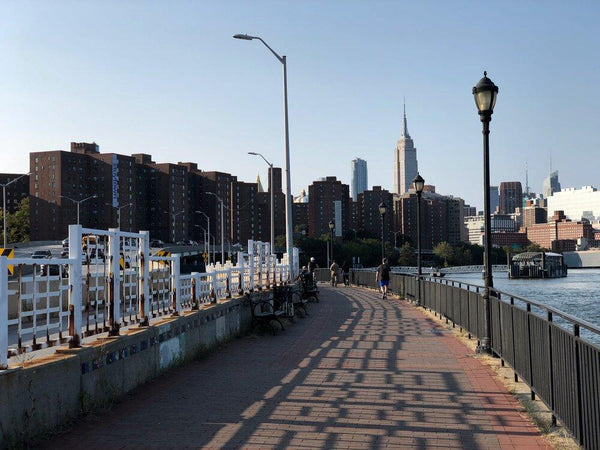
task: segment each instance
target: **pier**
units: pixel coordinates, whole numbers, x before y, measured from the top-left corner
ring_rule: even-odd
[[[13,277],[7,277],[8,258],[0,257],[0,351],[1,439],[4,446],[30,444],[75,422],[69,432],[39,444],[52,449],[82,443],[108,448],[140,446],[256,448],[289,446],[327,448],[390,447],[550,448],[519,404],[485,364],[450,332],[452,326],[479,343],[488,332],[493,353],[531,388],[531,399],[538,398],[546,405],[554,423],[560,422],[584,448],[598,449],[600,399],[597,392],[600,349],[585,337],[600,335],[599,328],[544,305],[492,289],[488,317],[482,307],[480,287],[438,278],[392,273],[390,301],[379,299],[373,270],[353,270],[350,275],[351,286],[334,289],[321,282],[320,301],[307,304],[307,315],[294,312],[292,299],[278,299],[274,287],[287,286],[294,293],[298,268],[271,255],[268,243],[249,242],[248,252],[238,252],[236,264],[210,265],[205,273],[181,273],[178,254],[149,255],[148,233],[92,230],[71,226],[68,259],[46,260],[46,264],[68,266],[67,276],[47,270],[46,275],[38,275],[39,260],[13,259]],[[106,258],[91,269],[88,256],[81,255],[82,235],[91,232],[106,244]],[[255,329],[255,305],[269,306],[287,320],[271,328],[274,335]],[[97,411],[114,404],[108,415],[97,415]],[[90,423],[76,421],[83,414],[93,417]],[[436,322],[424,308],[443,320]]]
[[[443,327],[412,306],[396,297],[382,301],[374,290],[360,288],[333,288],[321,286],[321,301],[310,305],[309,315],[293,324],[277,335],[264,334],[241,337],[205,357],[164,375],[124,398],[107,413],[73,427],[71,431],[40,444],[42,448],[72,448],[82,445],[107,448],[151,447],[204,448],[477,448],[551,448],[526,416],[521,406],[488,367],[473,357],[472,353]]]

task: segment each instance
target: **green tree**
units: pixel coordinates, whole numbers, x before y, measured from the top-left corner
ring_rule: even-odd
[[[415,252],[414,250],[408,242],[405,242],[401,248],[398,260],[399,265],[404,266],[415,266],[417,263]]]
[[[30,238],[29,198],[27,197],[21,201],[17,210],[13,214],[7,213],[6,217],[8,241],[12,243],[21,242],[28,242]],[[4,240],[3,232],[0,233],[2,241]],[[3,220],[3,216],[0,214],[0,220]]]
[[[434,247],[433,252],[440,262],[443,262],[443,266],[446,267],[451,263],[454,264],[454,250],[452,246],[447,242],[442,242]]]

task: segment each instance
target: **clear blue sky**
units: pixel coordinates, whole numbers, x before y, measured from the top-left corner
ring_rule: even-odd
[[[368,161],[369,185],[393,189],[393,152],[401,130],[403,97],[406,101],[409,131],[417,148],[420,172],[441,193],[459,196],[482,209],[482,133],[471,92],[485,69],[500,90],[491,128],[491,182],[525,180],[525,163],[529,168],[529,186],[538,193],[552,163],[563,186],[600,185],[600,34],[600,2],[596,1],[260,1],[5,1],[0,1],[0,172],[27,172],[29,151],[68,149],[70,141],[98,142],[101,152],[150,153],[157,162],[196,161],[201,169],[227,171],[244,181],[254,181],[258,173],[266,181],[266,164],[259,158],[246,155],[248,151],[261,152],[277,166],[283,166],[282,66],[260,42],[233,40],[235,32],[262,36],[279,54],[288,56],[288,74],[292,187],[295,195],[317,178],[333,175],[349,184],[351,159],[358,156]]]

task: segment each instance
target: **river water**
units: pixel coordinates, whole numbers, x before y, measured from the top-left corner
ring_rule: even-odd
[[[493,274],[493,283],[495,289],[557,309],[570,315],[588,322],[600,328],[600,269],[570,269],[566,278],[544,279],[508,279],[508,272],[497,272]],[[443,279],[449,279],[477,285],[483,285],[482,273],[472,273],[470,274],[449,274]],[[600,335],[595,335],[582,331],[582,336],[600,346]]]

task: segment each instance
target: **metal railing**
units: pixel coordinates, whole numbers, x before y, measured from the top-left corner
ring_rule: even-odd
[[[538,302],[526,299],[495,289],[490,289],[490,338],[493,352],[512,368],[515,374],[527,383],[532,392],[532,397],[536,395],[544,402],[553,414],[553,420],[558,419],[574,436],[585,449],[600,449],[600,327]],[[417,298],[419,281],[416,277],[402,274],[391,274],[390,289],[404,298],[414,300],[419,304],[434,311],[460,327],[479,340],[483,339],[485,321],[482,298],[483,287],[451,280],[429,277],[421,277],[421,299]],[[373,270],[353,270],[350,277],[351,283],[376,288],[375,274]]]
[[[271,254],[270,244],[254,241],[248,242],[248,252],[237,252],[237,264],[230,263],[206,266],[206,273],[180,274],[180,255],[150,256],[149,232],[131,233],[116,229],[104,230],[87,229],[77,225],[70,225],[68,258],[33,259],[0,257],[0,369],[8,368],[8,358],[65,343],[72,347],[78,347],[84,337],[106,332],[114,336],[119,334],[121,328],[133,325],[146,326],[155,318],[179,314],[183,311],[197,309],[202,305],[246,292],[291,282],[299,272],[297,267],[290,268],[286,254],[281,261]],[[13,275],[9,276],[9,264]]]

